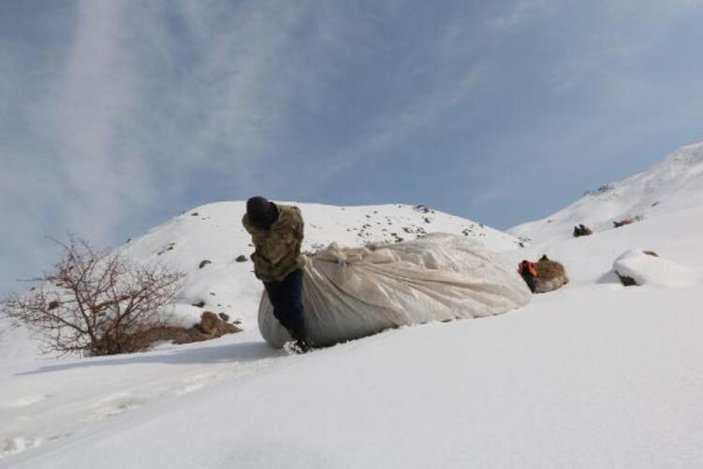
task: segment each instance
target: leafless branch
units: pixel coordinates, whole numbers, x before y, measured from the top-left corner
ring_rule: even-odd
[[[122,255],[95,249],[86,241],[71,236],[66,243],[54,240],[63,250],[63,255],[53,268],[35,280],[35,286],[23,294],[12,293],[0,303],[0,314],[16,322],[25,324],[40,335],[49,349],[61,353],[77,352],[90,355],[103,355],[136,351],[139,346],[133,337],[144,329],[158,325],[159,314],[173,298],[179,289],[183,274],[158,265],[137,265]]]

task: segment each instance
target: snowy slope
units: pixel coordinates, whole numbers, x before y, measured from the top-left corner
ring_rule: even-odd
[[[571,223],[606,220],[598,204],[586,202],[559,213],[566,235],[540,221],[532,225],[543,229],[528,248],[503,251],[502,256],[513,262],[545,254],[564,263],[572,282],[558,291],[535,296],[529,305],[501,316],[399,329],[301,356],[290,356],[267,347],[254,329],[206,343],[166,347],[143,354],[78,360],[0,363],[0,468],[229,468],[484,467],[507,468],[703,468],[703,345],[703,284],[703,203],[693,170],[698,166],[688,152],[686,163],[666,161],[657,167],[685,165],[691,172],[676,169],[677,191],[643,191],[636,196],[634,183],[608,216],[620,217],[633,207],[642,207],[643,221],[619,228],[597,231],[592,237],[571,238]],[[240,249],[230,249],[230,236],[212,240],[211,252],[194,248],[199,236],[177,240],[173,250],[156,255],[170,241],[167,230],[194,232],[199,223],[189,212],[127,246],[136,255],[169,256],[191,268],[191,276],[203,275],[197,265],[203,255],[212,256],[212,268],[231,269],[231,281],[250,274],[245,266],[230,264]],[[613,275],[613,264],[624,252],[655,250],[663,262],[645,263],[645,275],[658,279],[676,265],[677,281],[624,288]],[[231,228],[238,228],[239,213],[232,215]],[[636,272],[642,262],[628,265]]]
[[[519,225],[509,230],[510,234],[540,242],[559,240],[572,236],[574,226],[582,223],[598,232],[613,229],[613,221],[638,218],[650,218],[675,211],[703,205],[703,142],[682,147],[651,168],[621,181],[607,184],[588,194],[569,206],[543,219]]]
[[[240,223],[246,207],[243,202],[221,202],[195,208],[154,229],[145,235],[128,243],[122,249],[125,254],[145,262],[165,262],[186,273],[185,287],[178,301],[179,314],[198,318],[203,309],[188,306],[203,301],[203,308],[216,312],[223,312],[243,323],[244,327],[255,327],[261,286],[253,274],[253,266],[248,257],[253,250],[250,237]],[[301,209],[305,222],[304,251],[313,252],[335,241],[348,246],[362,245],[368,242],[394,242],[405,239],[412,239],[427,232],[443,232],[461,235],[481,241],[488,249],[502,251],[515,248],[520,242],[511,236],[469,220],[439,212],[421,206],[389,205],[346,207],[296,203]],[[235,259],[244,255],[247,259],[240,263]],[[201,269],[202,261],[211,261]]]
[[[703,348],[699,339],[703,333],[703,288],[622,287],[607,275],[616,257],[632,244],[655,248],[662,256],[701,273],[703,231],[703,206],[587,238],[571,239],[550,246],[555,258],[564,259],[573,281],[564,289],[535,297],[529,306],[501,316],[396,330],[302,356],[285,356],[265,346],[252,331],[214,341],[130,356],[0,366],[0,417],[4,423],[0,431],[6,449],[0,467],[36,468],[141,467],[225,468],[229,467],[352,468],[358,467],[691,468],[703,465],[703,401]],[[509,258],[530,251],[505,252]]]
[[[253,275],[253,266],[248,258],[253,250],[250,238],[240,223],[245,210],[245,202],[219,202],[198,207],[186,212],[151,230],[145,235],[129,240],[119,251],[140,262],[156,262],[166,264],[186,274],[183,290],[174,304],[169,320],[174,325],[189,327],[198,322],[201,314],[205,310],[228,314],[232,320],[239,320],[244,328],[257,328],[256,318],[262,285]],[[490,250],[503,251],[516,247],[519,242],[514,237],[472,221],[433,210],[423,206],[387,205],[344,207],[315,204],[295,204],[301,208],[306,223],[303,250],[315,251],[336,241],[343,245],[356,246],[371,242],[392,242],[411,239],[429,232],[442,232],[460,235],[480,241]],[[25,331],[11,331],[6,324],[0,322],[0,362],[31,358],[38,356],[37,344],[29,340]],[[236,261],[239,256],[244,256],[244,262]]]

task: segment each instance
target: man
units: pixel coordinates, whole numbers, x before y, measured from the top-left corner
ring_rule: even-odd
[[[262,281],[269,299],[273,306],[273,314],[288,331],[295,342],[295,347],[304,354],[310,347],[305,329],[304,314],[302,300],[304,259],[301,254],[301,246],[303,238],[304,224],[299,207],[275,204],[263,197],[257,196],[247,200],[247,211],[242,220],[243,225],[251,236],[256,250],[251,256],[256,277]]]

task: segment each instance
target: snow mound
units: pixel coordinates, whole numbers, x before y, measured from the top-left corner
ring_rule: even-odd
[[[627,251],[617,258],[613,265],[614,271],[621,276],[631,278],[639,285],[650,285],[663,287],[680,288],[692,286],[699,282],[698,273],[678,264],[666,259],[648,254],[641,250],[634,249]]]
[[[369,248],[342,248],[335,244],[313,256],[306,259],[304,283],[304,302],[307,334],[314,345],[325,346],[370,335],[387,329],[436,321],[482,317],[504,313],[528,303],[532,296],[525,283],[512,266],[485,249],[478,242],[447,234],[435,234],[419,239],[398,244],[373,246]],[[259,326],[263,337],[274,347],[281,348],[290,338],[287,332],[273,316],[273,308],[264,294],[259,311]]]

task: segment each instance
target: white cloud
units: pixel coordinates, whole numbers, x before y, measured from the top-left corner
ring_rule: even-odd
[[[128,127],[130,118],[141,100],[140,73],[139,66],[130,55],[126,4],[119,2],[86,2],[79,3],[75,32],[56,90],[37,111],[42,114],[43,129],[54,145],[62,173],[57,175],[69,195],[62,208],[68,225],[99,239],[109,238],[108,234],[122,219],[131,203],[150,197],[147,171],[144,156],[134,149],[120,132]]]
[[[186,17],[203,59],[186,82],[187,102],[185,112],[192,112],[191,106],[203,109],[203,121],[198,125],[196,142],[203,146],[219,142],[229,147],[240,160],[260,156],[279,124],[280,115],[288,90],[276,74],[281,72],[276,66],[288,43],[291,24],[295,22],[300,9],[271,2],[265,2],[243,7],[224,24],[213,14],[218,13],[201,7],[194,9],[191,2],[185,9]]]
[[[488,19],[486,23],[489,29],[496,31],[510,31],[532,20],[543,11],[546,6],[546,0],[521,0],[512,4],[502,12]]]
[[[3,225],[3,264],[0,279],[4,284],[48,264],[50,246],[42,241],[45,235],[60,237],[69,230],[103,245],[119,241],[134,227],[134,219],[146,219],[157,204],[174,211],[173,201],[194,185],[191,173],[208,167],[240,189],[252,184],[252,175],[266,161],[266,156],[282,125],[281,116],[294,83],[286,80],[279,65],[290,47],[291,29],[305,12],[306,2],[261,1],[234,6],[227,2],[98,2],[88,0],[77,2],[71,30],[63,31],[69,42],[48,44],[39,42],[20,48],[21,40],[0,44],[0,93],[0,123],[5,130],[21,121],[24,135],[4,135],[0,129],[0,166],[4,216],[15,221]]]
[[[243,190],[252,185],[253,175],[268,162],[267,158],[277,147],[279,136],[288,124],[284,116],[288,108],[290,94],[296,90],[296,79],[286,76],[286,57],[296,45],[293,30],[307,13],[307,2],[289,2],[262,1],[234,6],[226,2],[180,2],[178,12],[187,31],[180,37],[170,37],[169,56],[162,66],[169,75],[162,89],[156,90],[159,107],[152,122],[159,140],[150,142],[149,147],[157,149],[164,163],[186,180],[192,172],[208,169],[230,178],[233,186]],[[294,65],[305,67],[302,63]]]

